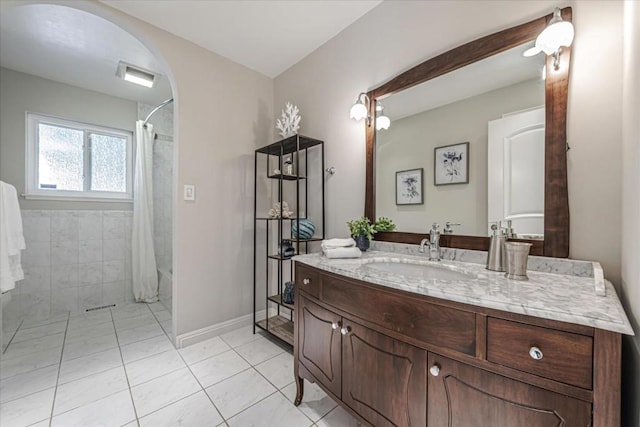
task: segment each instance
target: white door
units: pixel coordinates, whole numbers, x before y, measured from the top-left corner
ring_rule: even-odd
[[[544,125],[545,117],[544,107],[532,110],[506,115],[503,118],[488,122],[488,221],[511,220],[514,232],[520,237],[542,237],[544,230],[544,157],[545,133]]]

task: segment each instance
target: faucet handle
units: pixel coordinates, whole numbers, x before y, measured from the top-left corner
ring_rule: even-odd
[[[439,225],[439,224],[435,222],[433,223],[432,224],[431,230],[432,232],[436,232],[438,231],[440,226]]]
[[[459,226],[462,224],[458,223],[453,223],[449,221],[448,220],[445,224],[445,227],[443,231],[446,234],[452,234],[454,230],[453,229],[452,227],[455,226]]]

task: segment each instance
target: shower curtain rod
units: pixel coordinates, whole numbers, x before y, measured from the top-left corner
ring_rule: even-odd
[[[154,114],[159,110],[169,104],[173,102],[175,100],[172,98],[163,102],[151,111],[144,121],[142,126],[146,126],[148,121],[152,116]]]

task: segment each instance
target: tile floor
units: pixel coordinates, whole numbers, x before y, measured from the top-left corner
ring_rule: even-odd
[[[0,363],[0,423],[3,427],[50,426],[72,427],[115,426],[135,427],[190,426],[346,427],[358,425],[355,419],[339,407],[314,384],[306,383],[303,403],[297,408],[292,404],[296,389],[293,380],[293,358],[289,349],[261,335],[252,333],[252,328],[248,327],[178,350],[171,344],[171,314],[159,304],[133,304],[121,308],[77,316],[66,316],[23,323],[7,348]]]

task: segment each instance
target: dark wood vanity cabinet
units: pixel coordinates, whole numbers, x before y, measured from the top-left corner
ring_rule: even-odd
[[[306,296],[299,296],[298,301],[298,343],[296,354],[300,363],[328,391],[373,425],[380,426],[425,425],[426,403],[423,397],[426,392],[426,351],[376,332],[348,318],[340,316],[313,303]]]
[[[466,427],[475,426],[499,427],[518,426],[536,427],[567,426],[591,426],[591,404],[502,376],[431,353],[429,357],[428,394],[428,426]]]
[[[509,313],[412,294],[336,275],[296,262],[296,316],[294,335],[294,366],[298,387],[296,405],[303,399],[303,379],[315,382],[346,409],[364,423],[375,426],[484,427],[539,426],[576,426],[613,427],[619,425],[620,379],[620,334],[565,323]]]

